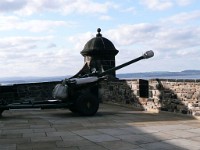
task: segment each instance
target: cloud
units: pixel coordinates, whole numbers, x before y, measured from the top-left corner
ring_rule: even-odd
[[[53,39],[53,36],[37,37],[28,37],[14,36],[16,37],[11,37],[1,38],[0,43],[0,48],[1,52],[3,51],[7,52],[9,50],[13,52],[14,54],[16,50],[18,51],[22,51],[22,53],[25,49],[26,51],[35,47],[35,46],[32,45],[36,45],[34,44],[39,43],[50,41]],[[31,44],[32,46],[30,46]]]
[[[122,12],[125,12],[135,14],[136,12],[136,11],[135,7],[130,7],[123,9]]]
[[[192,3],[194,0],[176,0],[178,5],[181,6],[186,6]]]
[[[152,1],[146,0],[141,0],[141,3],[148,8],[154,10],[161,10],[159,11],[165,10],[170,8],[174,5],[172,1],[170,0],[150,0]]]
[[[118,28],[109,30],[106,34],[110,39],[114,41],[117,45],[122,46],[126,46],[138,43],[144,43],[146,39],[150,39],[154,37],[155,33],[159,28],[159,26],[151,24],[145,23],[140,23],[138,24],[128,24],[120,25]]]
[[[27,2],[26,0],[1,0],[0,3],[0,12],[6,12],[17,11],[24,8],[26,6]]]
[[[66,14],[73,13],[71,12],[82,14],[82,13],[86,14],[95,13],[105,13],[111,8],[115,8],[117,7],[116,4],[110,2],[100,3],[89,0],[76,0],[74,1],[69,2],[71,3],[65,4],[64,5],[64,11]]]
[[[29,68],[31,65],[31,67],[35,65],[35,63],[40,62],[39,60],[35,61],[36,56],[40,54],[41,52],[42,47],[41,44],[45,42],[51,41],[53,37],[49,36],[45,36],[47,37],[13,37],[1,38],[0,45],[0,56],[1,60],[0,61],[0,66],[8,66],[8,70],[9,66],[13,66],[13,70],[17,69],[21,70],[19,68],[19,66],[23,67],[24,64],[25,69],[29,64]],[[33,63],[32,65],[30,64]]]
[[[99,19],[105,21],[113,20],[112,19],[112,17],[107,15],[102,15],[102,17],[101,15]]]
[[[71,27],[75,25],[76,25],[76,23],[69,21],[52,20],[37,20],[31,19],[33,20],[28,20],[24,18],[22,18],[15,16],[10,16],[0,15],[0,31],[13,30],[26,30],[30,32],[40,32],[45,31],[50,32],[57,27]]]
[[[155,39],[148,43],[151,44],[155,44],[155,47],[163,51],[167,51],[172,53],[178,50],[185,50],[185,49],[193,47],[194,48],[200,45],[200,36],[197,34],[200,34],[200,28],[195,28],[197,29],[184,27],[182,28],[173,28],[167,29],[167,28],[159,30],[155,35]]]
[[[9,30],[14,28],[15,26],[20,20],[18,17],[14,16],[8,16],[0,15],[0,31]]]
[[[149,9],[154,10],[163,11],[171,8],[177,5],[178,6],[184,7],[189,5],[195,1],[196,0],[150,0],[152,1],[148,0],[141,0],[141,4],[145,6]]]
[[[48,48],[54,48],[58,46],[54,43],[50,43],[47,47]]]
[[[31,15],[35,13],[48,12],[59,12],[59,13],[67,15],[72,13],[85,14],[100,13],[105,13],[111,8],[115,8],[119,7],[114,3],[110,2],[105,2],[103,3],[97,2],[90,0],[64,0],[66,1],[60,0],[50,0],[52,1],[46,0],[14,0],[10,1],[6,0],[1,0],[0,5],[0,11],[5,13],[8,12],[13,12],[19,15]]]
[[[74,45],[74,49],[76,50],[80,50],[79,51],[83,49],[85,44],[87,43],[85,42],[87,42],[92,38],[96,36],[96,35],[91,32],[85,32],[87,33],[82,33],[68,37],[67,40],[68,41]]]
[[[189,12],[177,14],[168,18],[162,19],[156,23],[148,23],[128,24],[120,25],[116,28],[108,30],[105,34],[109,39],[115,43],[115,46],[123,49],[127,47],[138,48],[147,49],[145,48],[158,50],[160,55],[164,55],[167,53],[170,55],[179,54],[183,50],[185,55],[186,51],[191,51],[191,48],[198,49],[200,42],[200,27],[194,23],[200,18],[200,12],[197,10]],[[179,26],[176,25],[178,20]]]
[[[30,31],[33,32],[50,31],[48,32],[52,31],[52,28],[64,26],[67,27],[68,25],[68,27],[73,25],[74,24],[70,22],[60,21],[44,20],[29,20],[31,21],[22,22],[24,23],[19,23],[17,27],[15,28],[20,29],[25,29]]]
[[[176,24],[181,24],[188,23],[188,24],[192,21],[196,19],[200,19],[200,11],[198,10],[193,10],[195,11],[187,12],[182,12],[173,16],[172,16],[168,18],[162,19],[162,22],[165,23],[169,22],[173,24],[175,23]]]
[[[76,52],[72,49],[55,47],[55,44],[52,44],[53,38],[52,36],[45,36],[43,37],[10,37],[1,39],[0,44],[0,69],[5,71],[1,72],[1,76],[50,76],[63,75],[67,75],[78,72],[81,67],[83,63],[83,58],[80,54]],[[74,66],[68,64],[76,64],[77,68],[74,68]],[[47,49],[46,45],[52,47]]]
[[[37,13],[43,11],[53,11],[60,8],[64,2],[61,0],[50,0],[52,1],[44,0],[11,0],[1,0],[1,3],[0,3],[3,8],[2,7],[1,12],[5,13],[9,12],[13,12],[20,15],[31,15],[35,13]]]
[[[187,49],[179,50],[175,53],[180,56],[185,56],[183,57],[188,56],[192,56],[198,54],[198,51],[200,50],[189,48],[191,49]]]

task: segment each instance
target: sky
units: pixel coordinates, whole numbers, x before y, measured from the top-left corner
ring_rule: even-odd
[[[82,67],[84,63],[83,57],[80,53],[83,49],[87,41],[96,36],[97,32],[97,28],[101,28],[101,32],[102,36],[110,40],[119,52],[116,57],[116,64],[119,65],[125,62],[140,56],[148,50],[153,50],[155,54],[153,58],[141,61],[117,71],[117,73],[136,73],[141,72],[166,71],[200,70],[200,0],[0,0],[0,71],[1,69],[0,77],[11,77],[40,76],[44,77],[72,75],[77,73]]]

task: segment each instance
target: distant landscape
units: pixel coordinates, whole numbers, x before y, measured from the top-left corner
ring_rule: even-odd
[[[185,71],[177,72],[162,71],[156,72],[152,72],[138,73],[134,73],[120,74],[116,75],[120,78],[135,78],[139,79],[137,78],[144,79],[153,79],[157,78],[166,79],[200,79],[200,70],[183,70]]]
[[[200,70],[183,70],[185,71],[177,72],[171,72],[165,71],[153,72],[135,73],[131,73],[117,74],[117,77],[121,79],[153,79],[157,78],[164,79],[200,79]],[[70,76],[71,75],[67,75],[65,76],[47,77],[6,77],[0,78],[0,84],[3,85],[13,84],[28,83],[44,82],[53,81],[60,81],[64,79],[65,78],[69,78]]]

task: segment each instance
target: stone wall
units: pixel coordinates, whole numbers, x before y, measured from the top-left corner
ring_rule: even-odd
[[[160,111],[160,110],[180,113],[193,115],[198,116],[200,115],[200,80],[182,80],[162,79],[140,80],[133,79],[131,80],[121,80],[105,81],[101,81],[99,85],[99,96],[102,102],[115,103],[115,104],[124,105],[131,107],[137,108],[141,110],[154,111]],[[34,101],[39,101],[43,100],[52,99],[52,91],[54,87],[59,81],[54,82],[32,83],[22,84],[18,84],[6,86],[0,86],[0,103],[7,102]]]
[[[151,98],[153,102],[153,104],[159,106],[158,109],[173,112],[179,112],[185,114],[191,114],[196,116],[200,116],[200,80],[185,80],[179,79],[175,80],[171,79],[160,79],[162,80],[156,79],[158,80],[150,80],[149,82],[150,92],[152,93]]]
[[[101,96],[102,101],[104,102],[113,103],[117,104],[124,105],[136,108],[143,110],[146,109],[146,106],[148,102],[148,94],[145,96],[141,96],[142,92],[140,91],[146,91],[148,87],[143,86],[142,86],[143,84],[139,81],[145,81],[143,80],[136,80],[132,79],[134,80],[123,80],[105,81],[101,82],[100,85],[99,92]],[[148,86],[148,84],[146,85]]]
[[[18,84],[10,85],[0,86],[0,103],[15,103],[23,101],[39,101],[44,100],[53,99],[52,95],[52,91],[54,87],[58,82],[56,81],[54,82],[48,82],[34,83]]]
[[[148,81],[148,86],[149,86],[148,90],[149,92],[148,97],[141,96],[141,92],[145,89],[140,85],[140,80],[136,80],[118,80],[109,82],[107,81],[102,82],[100,88],[100,92],[102,96],[102,100],[105,102],[109,102],[116,103],[121,105],[125,105],[149,111],[160,111],[160,110],[180,113],[187,114],[198,116],[200,115],[200,80],[188,80],[156,79],[152,79]]]

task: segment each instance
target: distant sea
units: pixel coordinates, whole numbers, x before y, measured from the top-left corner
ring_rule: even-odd
[[[126,78],[133,79],[158,79],[156,78],[165,79],[200,79],[200,71],[194,70],[196,71],[192,70],[185,70],[187,71],[177,72],[154,72],[138,73],[134,73],[122,74],[118,74],[117,77],[119,78],[128,79]]]
[[[68,78],[71,76],[57,76],[55,77],[8,77],[0,78],[0,85],[11,85],[16,84],[31,83],[45,82],[54,81],[61,81],[66,78]]]
[[[176,72],[169,72],[165,71],[161,72],[151,72],[137,73],[133,73],[117,74],[117,77],[120,79],[157,79],[200,79],[200,70],[184,70],[186,71]],[[68,78],[71,76],[67,75],[69,76],[65,76],[47,77],[8,77],[0,78],[0,85],[10,85],[14,84],[31,83],[45,82],[54,81],[61,81],[66,78]]]

